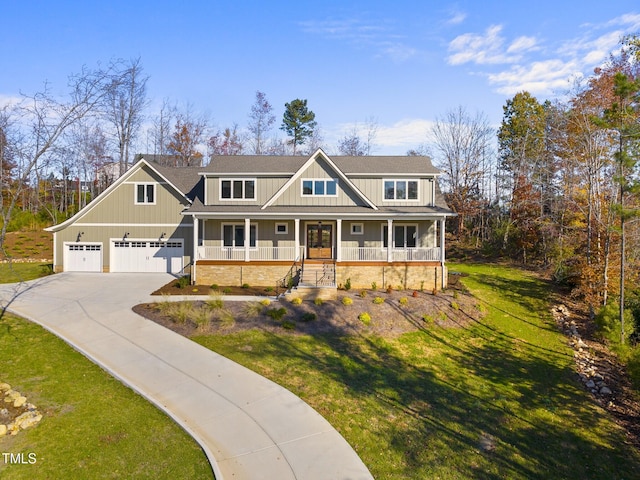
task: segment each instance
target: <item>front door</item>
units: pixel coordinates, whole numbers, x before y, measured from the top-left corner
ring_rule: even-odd
[[[332,224],[325,224],[319,223],[317,224],[307,224],[306,230],[307,230],[306,238],[307,246],[307,258],[312,259],[328,259],[332,258]]]

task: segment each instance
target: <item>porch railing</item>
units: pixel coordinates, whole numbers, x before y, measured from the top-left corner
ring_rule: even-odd
[[[297,256],[295,247],[253,247],[249,249],[249,260],[257,261],[262,260],[273,260],[294,261],[299,260],[302,256],[303,249],[300,249]],[[198,260],[235,260],[240,261],[245,260],[245,249],[241,247],[202,246],[198,248]]]
[[[383,262],[388,260],[386,248],[374,247],[343,247],[341,252],[343,261],[372,261]],[[391,252],[391,261],[436,261],[440,260],[440,247],[434,247],[432,248],[410,248],[402,249],[394,248]]]
[[[255,261],[266,260],[299,261],[305,257],[305,247],[301,246],[297,254],[295,247],[254,247],[249,250],[249,261]],[[359,261],[384,262],[388,260],[386,248],[376,247],[341,247],[341,261]],[[198,250],[198,260],[230,260],[241,261],[245,260],[245,249],[241,247],[200,246]],[[402,249],[394,248],[391,252],[391,261],[440,261],[440,247],[432,248],[410,248]]]

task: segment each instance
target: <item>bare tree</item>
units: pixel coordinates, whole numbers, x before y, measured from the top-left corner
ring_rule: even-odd
[[[266,96],[263,92],[257,91],[256,94],[255,102],[251,108],[250,119],[248,129],[252,136],[250,143],[254,154],[261,155],[266,152],[265,143],[266,136],[273,126],[276,120],[276,116],[272,113],[273,109],[272,105],[267,100]]]
[[[175,156],[174,166],[197,166],[202,165],[202,160],[204,156],[201,151],[205,142],[205,138],[208,125],[208,121],[205,115],[195,116],[189,107],[184,111],[176,114],[176,121],[173,133],[167,146],[167,153]]]
[[[129,165],[129,150],[134,139],[140,128],[143,118],[143,112],[147,105],[146,88],[148,77],[143,75],[143,69],[140,58],[128,61],[120,60],[112,62],[111,68],[113,72],[105,98],[105,104],[106,118],[113,126],[115,130],[114,135],[117,143],[118,159],[120,174],[124,173]]]
[[[210,156],[219,155],[241,155],[244,148],[244,141],[241,134],[238,131],[238,125],[234,124],[232,128],[227,127],[222,131],[218,130],[215,134],[210,137],[208,143],[209,152]]]
[[[478,113],[472,118],[463,107],[459,105],[458,109],[448,111],[443,118],[438,118],[432,129],[436,149],[439,154],[438,166],[442,169],[447,187],[447,199],[450,207],[458,214],[457,221],[457,231],[460,236],[464,232],[466,216],[475,213],[480,192],[483,174],[483,163],[490,148],[490,143],[494,133],[485,115]]]
[[[175,105],[170,103],[168,99],[164,99],[158,115],[153,118],[153,123],[149,133],[150,133],[153,144],[153,153],[157,155],[165,155],[167,152],[167,146],[170,141],[171,130],[176,114],[177,109]]]
[[[0,207],[2,226],[0,230],[0,249],[3,248],[7,228],[18,199],[27,186],[32,175],[37,168],[43,167],[49,155],[55,148],[63,135],[70,127],[97,110],[99,103],[103,101],[105,93],[105,82],[109,75],[103,70],[89,70],[85,68],[78,74],[69,77],[69,98],[65,101],[60,101],[51,95],[46,85],[43,91],[30,96],[25,95],[21,103],[12,107],[12,112],[4,112],[4,122],[9,128],[5,132],[7,148],[11,151],[19,168],[11,182],[6,181],[1,185],[4,201]],[[6,120],[12,118],[19,119],[21,123],[12,125]]]

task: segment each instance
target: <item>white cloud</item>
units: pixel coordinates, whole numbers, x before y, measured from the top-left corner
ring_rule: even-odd
[[[575,61],[566,62],[556,59],[539,61],[526,65],[513,66],[511,69],[487,75],[489,82],[497,87],[497,91],[502,94],[511,96],[518,92],[525,90],[533,94],[547,94],[551,93],[555,90],[568,88],[570,79],[579,74],[580,69]]]
[[[521,56],[504,48],[505,38],[501,35],[502,25],[492,25],[482,34],[467,33],[459,36],[450,42],[448,50],[452,53],[448,58],[448,63],[452,65],[459,65],[470,62],[481,65],[511,63],[516,62]],[[520,37],[527,40],[520,41],[520,48],[517,44],[515,48],[519,49],[526,44],[531,46],[531,41],[535,46],[535,41],[530,37]]]
[[[463,12],[455,11],[453,13],[452,11],[450,18],[446,20],[445,24],[450,25],[458,25],[462,23],[466,20],[467,16],[467,14]]]
[[[512,53],[528,51],[536,49],[537,45],[537,41],[534,37],[522,36],[514,40],[507,49],[507,53]]]

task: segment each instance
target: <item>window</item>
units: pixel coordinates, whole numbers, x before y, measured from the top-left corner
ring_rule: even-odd
[[[418,200],[418,180],[384,180],[384,200]]]
[[[223,224],[223,246],[234,248],[244,247],[245,224],[239,224],[235,225],[229,224]],[[257,229],[256,225],[250,225],[250,247],[256,247],[256,243]]]
[[[351,234],[354,235],[363,235],[363,223],[351,223]]]
[[[220,182],[220,199],[247,200],[255,200],[255,179],[248,180],[244,179],[222,179]]]
[[[146,183],[144,184],[136,184],[135,189],[136,193],[136,197],[135,204],[155,204],[155,184]]]
[[[394,248],[415,248],[417,245],[417,225],[393,225],[393,236],[392,240]],[[387,249],[388,243],[388,225],[384,225],[382,235],[383,247]]]
[[[275,226],[275,233],[278,234],[287,234],[288,232],[288,223],[276,223]]]
[[[337,179],[302,179],[302,196],[337,196]]]

